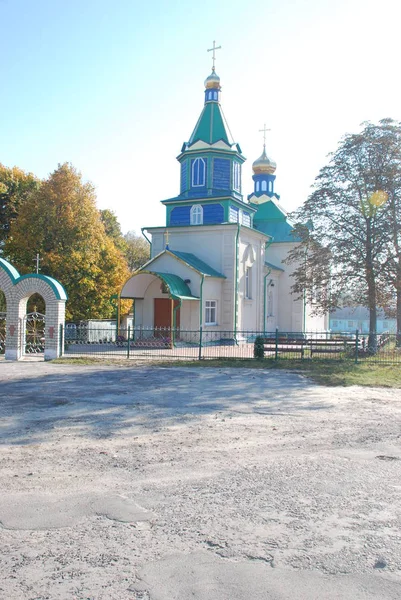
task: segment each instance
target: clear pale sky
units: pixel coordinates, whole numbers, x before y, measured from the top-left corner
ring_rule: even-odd
[[[243,195],[252,192],[251,164],[262,152],[262,124],[271,128],[267,138],[267,154],[277,162],[276,190],[284,207],[292,211],[305,200],[316,175],[345,133],[358,131],[362,121],[390,117],[401,121],[400,44],[401,3],[397,0],[275,0],[203,0],[198,2],[117,0],[0,0],[0,163],[17,166],[44,178],[61,163],[69,160],[96,187],[99,207],[115,210],[124,231],[165,224],[165,212],[159,201],[179,193],[179,164],[175,159],[184,141],[188,140],[203,106],[203,81],[211,70],[211,53],[206,52],[214,40],[223,47],[217,54],[216,70],[221,79],[223,109],[234,137],[247,159],[243,173]]]

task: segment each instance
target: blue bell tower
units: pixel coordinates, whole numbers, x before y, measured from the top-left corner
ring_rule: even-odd
[[[253,170],[254,192],[247,197],[250,202],[258,203],[258,199],[265,195],[271,198],[274,196],[278,198],[278,195],[274,191],[274,183],[276,178],[275,173],[277,165],[274,161],[267,156],[266,151],[266,133],[267,130],[265,125],[263,130],[264,138],[263,151],[260,157],[254,161],[252,167]]]

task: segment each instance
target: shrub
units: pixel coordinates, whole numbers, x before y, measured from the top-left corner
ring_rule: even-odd
[[[261,359],[265,358],[264,357],[264,341],[263,337],[259,336],[258,335],[255,339],[254,346],[254,358]]]

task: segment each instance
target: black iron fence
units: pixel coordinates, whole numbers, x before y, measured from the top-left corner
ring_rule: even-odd
[[[282,332],[278,330],[271,332],[243,331],[227,331],[205,328],[194,330],[137,327],[133,328],[95,328],[88,325],[67,324],[64,331],[64,354],[68,356],[90,356],[141,359],[185,360],[232,359],[302,360],[344,360],[358,362],[364,361],[390,363],[401,363],[401,335],[387,333],[379,334],[343,333],[319,331],[309,332]]]

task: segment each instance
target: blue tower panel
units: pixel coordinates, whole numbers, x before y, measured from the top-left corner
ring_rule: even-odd
[[[185,160],[181,165],[181,189],[180,187],[181,193],[182,193],[186,191],[187,189],[187,163]]]
[[[230,160],[227,159],[215,158],[213,168],[213,189],[230,190]]]
[[[214,204],[210,205],[203,205],[203,224],[218,224],[224,222],[224,210],[222,204]]]
[[[183,206],[181,207],[176,207],[171,211],[170,218],[170,225],[190,225],[190,212],[191,206]]]

